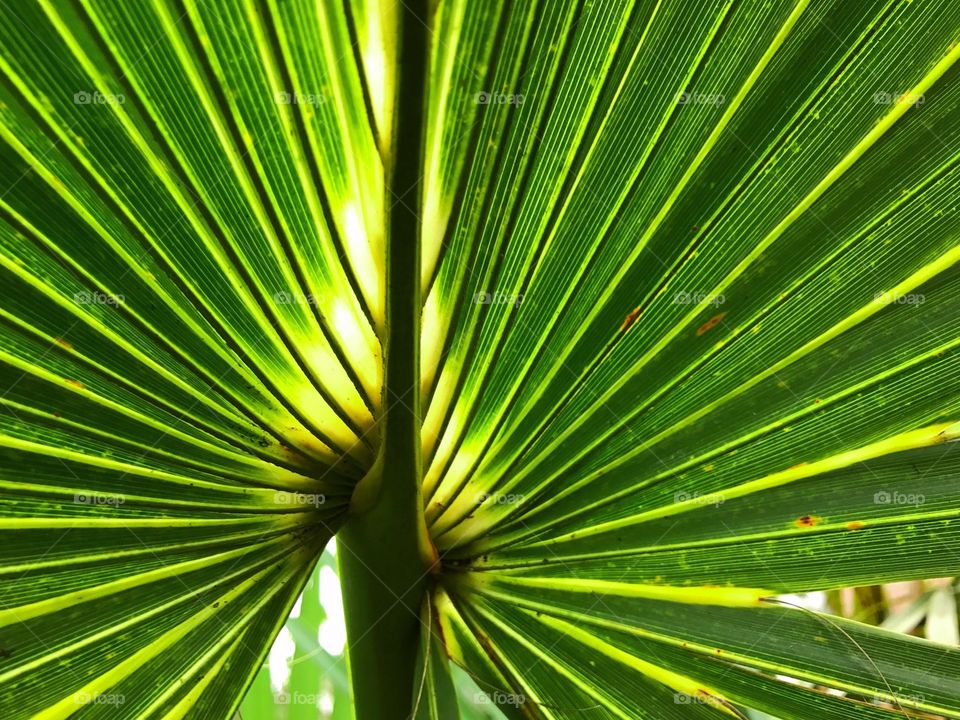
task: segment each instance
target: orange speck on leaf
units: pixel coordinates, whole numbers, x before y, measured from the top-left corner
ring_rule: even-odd
[[[636,307],[628,314],[619,330],[623,331],[627,330],[636,321],[639,316],[641,312],[640,307]]]
[[[68,350],[73,350],[73,345],[67,341],[61,338],[57,338],[55,343],[61,347]]]
[[[805,466],[809,464],[808,462],[803,462],[796,464],[787,469],[790,470],[797,469]]]
[[[863,523],[859,521],[851,521],[846,524],[847,529],[852,530],[856,530],[860,529],[864,527]]]
[[[71,386],[80,389],[86,389],[83,383],[76,380],[70,379],[66,379],[66,383]]]
[[[697,331],[697,336],[700,336],[707,332],[720,323],[727,314],[725,311],[716,315],[711,318],[701,326]]]

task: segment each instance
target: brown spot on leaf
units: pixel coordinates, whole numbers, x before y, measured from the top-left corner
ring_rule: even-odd
[[[65,339],[61,338],[56,338],[56,344],[65,349],[69,350],[73,350],[73,345]]]
[[[812,527],[819,523],[820,519],[819,517],[809,515],[805,515],[798,518],[794,523],[799,527]]]
[[[701,326],[697,331],[697,336],[701,336],[719,324],[727,314],[727,311],[716,315],[711,318]]]
[[[620,328],[621,332],[629,329],[632,325],[637,319],[641,313],[641,307],[636,307],[628,314]]]

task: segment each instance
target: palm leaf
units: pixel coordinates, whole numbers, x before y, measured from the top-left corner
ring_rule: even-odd
[[[960,155],[959,9],[946,0],[758,3],[633,0],[372,2],[43,0],[0,4],[0,387],[0,574],[0,707],[3,717],[231,718],[330,537],[337,535],[357,718],[450,717],[456,710],[454,662],[507,717],[724,718],[756,709],[779,718],[960,717],[960,656],[955,649],[794,607],[783,594],[960,574],[957,528],[960,459],[958,162]]]

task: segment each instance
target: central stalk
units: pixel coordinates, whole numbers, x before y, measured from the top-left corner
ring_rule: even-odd
[[[357,720],[402,720],[411,714],[416,684],[415,671],[421,632],[420,611],[433,561],[424,518],[420,486],[422,477],[419,348],[421,312],[419,219],[427,52],[427,0],[406,0],[399,4],[400,38],[396,109],[390,158],[385,160],[389,189],[387,234],[385,372],[380,433],[382,444],[376,465],[362,483],[362,492],[356,494],[351,515],[338,536],[338,558],[345,610],[352,686]]]

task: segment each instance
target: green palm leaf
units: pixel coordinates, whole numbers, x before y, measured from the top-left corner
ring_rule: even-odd
[[[458,715],[455,663],[508,718],[725,718],[753,709],[781,718],[960,717],[960,656],[956,649],[800,609],[783,594],[960,574],[959,356],[960,10],[947,0],[782,2],[607,0],[309,2],[305,0],[43,0],[0,4],[0,489],[0,714],[5,718],[232,718],[330,537],[337,535],[357,718],[446,718]],[[298,685],[321,687],[305,665]]]

